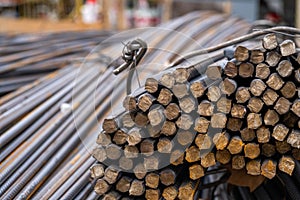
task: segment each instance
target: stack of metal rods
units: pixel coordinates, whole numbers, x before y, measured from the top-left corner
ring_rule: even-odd
[[[119,99],[123,97],[127,73],[116,78],[112,73],[115,66],[113,61],[116,55],[120,55],[123,44],[132,39],[134,33],[129,31],[110,40],[93,51],[82,65],[72,62],[58,70],[1,97],[0,118],[1,135],[0,139],[1,149],[1,186],[0,193],[1,199],[25,199],[29,198],[44,199],[94,199],[99,195],[92,191],[94,186],[90,182],[89,168],[96,162],[90,156],[90,152],[95,146],[95,141],[100,130],[98,123],[114,109],[118,107],[117,103],[111,104],[110,94],[114,93],[113,99]],[[169,51],[184,53],[204,46],[215,38],[221,39],[220,33],[230,24],[227,19],[232,23],[239,22],[234,35],[229,31],[222,36],[224,40],[246,33],[249,25],[241,20],[212,12],[195,12],[169,22],[161,26],[168,31],[155,33],[153,29],[147,30],[138,35],[152,47]],[[31,35],[22,40],[22,37],[16,37],[1,43],[3,49],[7,48],[6,59],[9,63],[1,67],[1,73],[13,76],[13,74],[31,74],[31,70],[37,70],[39,75],[45,68],[57,69],[50,65],[52,56],[58,61],[63,61],[64,57],[57,57],[64,54],[65,50],[58,50],[65,44],[58,45],[52,44],[47,46],[47,41],[56,41],[60,39],[60,35],[48,36],[39,36]],[[78,47],[79,51],[84,48],[90,49],[106,37],[106,33],[87,33],[88,43],[76,42],[76,36],[69,37],[75,39],[67,48],[71,52]],[[167,63],[174,54],[166,53],[162,57],[162,52],[150,49],[142,62]],[[12,44],[20,44],[27,43],[20,46],[20,52],[13,52]],[[151,73],[163,70],[166,65],[161,65]],[[11,52],[17,55],[14,62],[13,56],[9,57]],[[49,59],[47,65],[43,65],[44,59]],[[64,34],[61,34],[61,42],[64,42]],[[86,34],[78,33],[78,38]],[[22,52],[26,50],[26,55],[22,57]],[[74,58],[74,54],[70,54],[70,58]],[[195,32],[194,27],[199,27]],[[180,39],[179,43],[174,43]],[[38,41],[42,43],[33,43]]]
[[[197,64],[186,66],[182,65],[165,70],[158,74],[147,78],[142,90],[128,95],[123,101],[124,111],[117,115],[104,119],[102,130],[96,141],[99,145],[93,152],[93,156],[99,162],[91,168],[91,174],[96,182],[94,191],[106,199],[118,199],[125,196],[130,198],[141,197],[148,199],[176,199],[205,198],[198,189],[205,188],[203,177],[214,172],[211,168],[220,165],[232,171],[243,171],[246,178],[252,177],[273,179],[277,173],[286,186],[289,198],[296,199],[300,197],[299,191],[295,189],[298,182],[287,177],[299,174],[298,162],[300,149],[300,99],[299,93],[300,73],[300,54],[290,34],[290,39],[282,40],[273,33],[264,35],[260,42],[254,41],[249,41],[214,55],[208,54],[205,59],[199,60]],[[218,182],[223,183],[229,175],[225,172]],[[300,30],[293,29],[293,34],[299,34]]]
[[[1,58],[0,65],[0,95],[2,96],[19,88],[24,85],[29,83],[69,64],[73,59],[83,58],[98,44],[113,34],[113,32],[105,31],[91,31],[89,32],[70,32],[46,34],[38,34],[34,35],[30,34],[24,35],[18,35],[9,37],[0,41],[0,54]]]

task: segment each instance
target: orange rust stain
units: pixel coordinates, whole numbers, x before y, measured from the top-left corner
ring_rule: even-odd
[[[79,155],[77,155],[69,162],[73,165],[79,160],[81,156]]]

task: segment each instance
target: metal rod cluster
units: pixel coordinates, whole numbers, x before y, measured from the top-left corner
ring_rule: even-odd
[[[99,121],[109,114],[111,106],[116,107],[116,104],[111,104],[110,94],[114,94],[113,99],[119,99],[126,90],[125,85],[127,74],[119,75],[117,79],[112,73],[115,68],[119,66],[114,56],[118,56],[124,44],[136,38],[136,32],[132,31],[118,34],[110,39],[105,40],[112,32],[94,32],[49,34],[43,35],[1,36],[1,58],[0,74],[2,81],[0,105],[0,128],[1,159],[0,199],[96,199],[99,195],[93,192],[95,181],[91,181],[89,169],[95,162],[90,153],[94,146],[99,130]],[[192,13],[164,24],[159,29],[141,30],[138,36],[150,46],[162,50],[167,50],[165,55],[154,49],[148,49],[148,53],[139,64],[149,63],[149,61],[166,63],[173,55],[169,50],[186,53],[199,47],[215,44],[223,38],[228,38],[246,33],[249,24],[239,19],[208,11]],[[237,22],[238,26],[232,35],[233,30],[227,30],[227,26]],[[82,59],[94,47],[96,47],[86,58]],[[219,35],[221,31],[225,31],[224,36]],[[162,65],[157,70],[161,70],[166,66]],[[215,30],[209,36],[207,33]],[[12,88],[7,90],[6,85]]]
[[[146,79],[143,90],[126,96],[123,101],[124,113],[104,119],[102,130],[96,141],[99,146],[93,150],[93,156],[99,162],[91,167],[91,174],[95,181],[94,191],[106,199],[132,198],[159,199],[187,199],[210,198],[209,194],[202,189],[220,186],[219,190],[224,190],[224,183],[237,174],[247,183],[251,178],[255,183],[252,189],[257,188],[264,178],[272,179],[277,175],[286,185],[289,196],[299,197],[299,191],[295,191],[299,182],[285,177],[299,173],[297,168],[300,152],[300,95],[299,91],[300,81],[300,55],[293,38],[283,39],[280,32],[277,37],[275,33],[261,34],[269,31],[259,31],[207,49],[219,49],[238,42],[245,42],[228,48],[221,52],[207,51],[215,54],[206,54],[204,59],[198,59],[196,64],[181,64],[184,60],[177,61],[167,69]],[[206,49],[182,57],[186,59],[205,53]],[[218,178],[210,178],[206,177],[214,170]],[[299,33],[298,29],[288,28],[281,29]],[[264,36],[257,40],[248,40],[260,35]],[[216,189],[212,189],[212,196],[216,195]]]
[[[41,34],[28,34],[22,35],[2,36],[0,44],[0,53],[1,57],[0,66],[0,95],[2,96],[36,80],[48,74],[69,64],[79,58],[83,58],[98,44],[109,36],[113,34],[113,32],[105,31],[100,32],[96,31],[91,31],[87,32],[73,32]]]

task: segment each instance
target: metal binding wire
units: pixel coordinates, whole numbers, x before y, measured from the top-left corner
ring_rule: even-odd
[[[114,74],[117,75],[129,67],[129,71],[127,80],[127,84],[126,88],[127,90],[127,94],[130,94],[131,92],[131,84],[133,76],[135,70],[134,70],[145,54],[147,50],[147,43],[140,39],[134,39],[136,40],[131,41],[124,45],[124,47],[122,53],[122,58],[125,62],[113,71]]]

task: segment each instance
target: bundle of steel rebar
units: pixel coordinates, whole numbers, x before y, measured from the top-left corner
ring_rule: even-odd
[[[75,60],[81,61],[86,55],[102,41],[110,36],[114,33],[110,31],[89,31],[85,32],[73,32],[34,34],[16,35],[6,36],[0,40],[0,54],[1,58],[0,65],[0,94],[1,96],[17,89],[24,85],[29,83],[69,64]]]
[[[0,66],[0,73],[13,76],[20,74],[39,74],[57,69],[56,71],[27,84],[18,78],[10,83],[23,83],[10,90],[2,90],[2,94],[8,91],[17,90],[0,97],[1,165],[0,192],[1,199],[96,199],[102,193],[108,197],[117,198],[119,189],[127,194],[138,195],[143,192],[144,184],[141,180],[147,180],[147,187],[154,188],[146,194],[155,195],[158,191],[156,184],[159,173],[155,171],[145,179],[143,174],[144,166],[131,163],[135,156],[135,151],[141,149],[149,156],[146,162],[155,170],[157,164],[155,156],[150,156],[152,147],[160,146],[160,150],[163,154],[167,154],[172,144],[167,136],[159,140],[160,144],[156,143],[159,138],[139,141],[140,128],[130,130],[134,136],[125,150],[127,156],[119,154],[127,142],[122,131],[103,134],[98,137],[100,121],[111,112],[111,108],[118,108],[118,102],[111,104],[110,94],[113,94],[112,100],[117,100],[123,98],[127,74],[122,74],[116,78],[112,73],[119,64],[113,60],[120,54],[124,42],[132,41],[134,37],[138,37],[147,42],[149,48],[139,65],[150,63],[159,63],[155,69],[148,70],[146,75],[140,74],[139,78],[143,80],[152,73],[165,70],[165,63],[175,60],[175,54],[183,54],[201,47],[208,47],[244,34],[248,31],[249,24],[240,19],[221,14],[206,11],[192,13],[164,24],[158,29],[154,28],[143,31],[138,35],[134,32],[127,32],[113,37],[94,49],[82,64],[71,62],[63,67],[52,67],[53,63],[59,63],[69,58],[74,60],[74,56],[85,56],[86,49],[90,49],[111,34],[100,32],[71,34],[68,39],[73,42],[67,43],[66,38],[68,34],[44,36],[16,37],[12,40],[6,39],[0,43],[5,65]],[[95,141],[98,136],[97,141],[104,146],[109,143],[106,156],[113,161],[120,157],[123,169],[131,170],[131,164],[138,179],[133,176],[125,176],[113,167],[104,167],[89,156],[91,151],[95,146]],[[162,171],[160,177],[164,177],[163,185],[177,188],[171,181],[178,176],[181,166]],[[140,115],[135,115],[135,119],[141,126],[149,121],[147,116],[148,110],[142,102],[147,102],[149,95],[141,99],[140,107],[144,110]],[[160,101],[167,105],[168,89],[159,88],[163,93]],[[124,115],[128,130],[133,125],[127,111]],[[153,111],[152,123],[159,123],[155,116],[160,113],[159,108]],[[98,148],[98,153],[92,152],[101,161],[103,148]],[[196,186],[193,181],[184,187],[188,191]],[[91,185],[89,170],[90,166],[95,179]],[[166,126],[164,131],[172,137],[170,126]],[[178,118],[174,114],[170,105],[170,118]],[[180,155],[180,151],[173,151],[173,159]],[[87,42],[75,38],[82,37],[86,38]],[[97,180],[104,173],[106,178]],[[93,192],[93,188],[98,188],[97,193]],[[177,103],[172,103],[175,110]],[[142,144],[136,148],[137,143]],[[65,49],[59,49],[67,45]],[[183,144],[185,139],[183,132]],[[64,55],[68,57],[57,57]]]
[[[156,199],[192,199],[207,198],[202,189],[226,182],[231,174],[240,172],[241,180],[256,177],[257,187],[264,176],[271,180],[278,174],[285,185],[290,199],[299,199],[300,195],[296,188],[299,182],[286,177],[299,174],[298,162],[300,153],[300,52],[294,41],[300,33],[299,29],[284,27],[276,27],[269,29],[257,31],[228,42],[190,53],[176,61],[167,69],[155,75],[148,76],[143,88],[132,93],[128,90],[128,94],[123,101],[124,110],[118,114],[104,119],[102,129],[96,141],[99,146],[93,150],[93,156],[98,162],[91,167],[91,175],[95,182],[94,191],[105,199],[135,198]],[[215,173],[222,173],[220,179],[214,183],[206,183],[208,179],[202,178]],[[192,64],[184,60],[201,54],[205,54],[204,58],[194,60]],[[264,35],[260,40],[252,39]],[[290,37],[284,40],[282,35]],[[225,49],[228,45],[236,45]],[[224,174],[224,169],[230,172]]]

